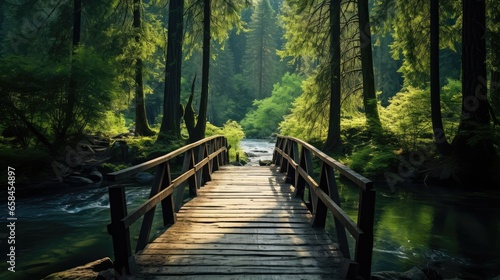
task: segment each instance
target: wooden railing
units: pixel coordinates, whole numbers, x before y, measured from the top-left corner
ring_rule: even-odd
[[[343,273],[346,278],[353,278],[359,276],[370,280],[373,242],[373,226],[375,202],[375,192],[371,181],[330,157],[309,144],[299,139],[285,136],[278,136],[273,157],[273,163],[280,167],[280,172],[286,172],[288,182],[295,186],[295,196],[302,198],[313,215],[312,226],[324,228],[328,209],[333,214],[335,227],[339,245],[344,257],[350,260],[350,256],[346,233],[346,228],[356,241],[354,261],[344,262]],[[339,194],[334,172],[338,172],[354,183],[359,189],[359,203],[357,225],[340,207]],[[313,157],[319,159],[321,163],[319,184],[313,178]],[[306,185],[309,189],[309,197],[304,199]]]
[[[217,170],[219,166],[228,163],[228,150],[227,139],[222,136],[213,136],[183,147],[165,155],[143,163],[120,171],[107,174],[107,181],[116,181],[127,178],[140,172],[156,168],[149,199],[136,209],[128,213],[124,186],[118,185],[109,187],[111,222],[108,226],[108,232],[112,235],[115,259],[114,264],[116,272],[130,274],[130,260],[132,256],[130,234],[130,226],[144,216],[135,252],[142,251],[149,241],[156,206],[161,202],[162,206],[163,222],[165,226],[176,222],[176,213],[182,204],[185,184],[189,184],[189,195],[192,197],[197,195],[197,191],[205,182],[210,181],[212,172]],[[177,178],[172,179],[170,164],[175,158],[184,155],[184,160],[181,173]],[[176,202],[173,194],[175,190]]]

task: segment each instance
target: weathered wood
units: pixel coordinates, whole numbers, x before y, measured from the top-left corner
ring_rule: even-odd
[[[205,276],[214,274],[221,275],[240,275],[265,276],[269,279],[276,275],[286,274],[291,275],[316,275],[338,279],[342,255],[324,230],[311,228],[310,223],[312,216],[302,201],[293,197],[294,187],[285,182],[284,176],[280,175],[274,167],[265,167],[253,168],[250,172],[244,167],[233,167],[221,166],[220,170],[212,174],[212,180],[199,191],[197,197],[184,204],[177,214],[177,222],[135,256],[139,274],[135,276],[148,278],[192,275]],[[236,170],[245,170],[236,182],[232,179],[239,174]],[[255,185],[260,181],[263,185]]]
[[[139,236],[136,247],[136,252],[142,250],[147,244],[149,240],[152,225],[156,206],[152,206],[144,215]],[[151,189],[149,197],[150,198],[154,197],[162,188],[164,178],[166,171],[166,163],[163,163],[159,165],[158,164],[153,183],[153,187]]]
[[[111,222],[108,226],[108,231],[113,237],[113,245],[115,258],[114,265],[116,271],[121,274],[123,272],[130,274],[130,268],[127,260],[132,256],[131,250],[129,229],[124,224],[122,220],[127,214],[127,211],[125,199],[125,191],[123,186],[113,186],[108,189],[110,201]]]
[[[281,158],[280,171],[291,175],[290,168],[294,168],[295,182],[297,189],[296,196],[304,198],[304,185],[309,185],[310,204],[305,201],[314,216],[313,227],[324,227],[327,215],[327,208],[333,215],[338,238],[345,256],[349,257],[349,253],[345,229],[355,238],[356,242],[355,256],[356,272],[365,279],[369,279],[371,274],[371,262],[373,246],[373,233],[374,201],[375,197],[372,182],[363,176],[357,173],[300,139],[284,136],[278,136],[275,152],[275,158]],[[333,171],[336,170],[359,187],[360,196],[357,225],[341,208],[339,196]],[[321,171],[320,184],[316,183],[309,171],[312,166],[307,160],[308,154],[312,154],[321,161]],[[298,165],[295,158],[296,153],[294,147],[301,145],[301,154]],[[278,143],[285,143],[283,147],[279,147]]]

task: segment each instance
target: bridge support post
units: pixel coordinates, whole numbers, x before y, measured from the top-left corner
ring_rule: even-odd
[[[356,252],[355,259],[359,266],[359,275],[366,279],[370,279],[371,275],[371,269],[373,245],[373,227],[374,221],[375,199],[375,191],[370,187],[360,193],[360,208],[358,215],[358,226],[363,232],[358,241],[356,247]]]
[[[129,258],[132,256],[131,250],[129,229],[126,228],[122,220],[127,214],[125,194],[124,186],[113,186],[109,188],[110,209],[111,215],[111,224],[108,225],[108,233],[112,235],[113,244],[115,261],[114,262],[114,269],[119,275],[130,274]]]
[[[166,199],[162,201],[162,209],[164,226],[166,226],[170,224],[174,224],[176,222],[175,205],[174,201],[173,194],[170,194]],[[163,186],[168,186],[170,185],[172,181],[171,176],[170,164],[167,162],[165,169],[165,175],[164,182]],[[162,187],[163,191],[164,187]]]

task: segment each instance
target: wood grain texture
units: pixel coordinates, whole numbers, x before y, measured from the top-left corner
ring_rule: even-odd
[[[238,167],[222,166],[219,171],[212,174],[212,180],[198,191],[198,196],[184,205],[177,214],[177,222],[154,240],[135,256],[136,272],[130,279],[163,279],[168,276],[174,279],[328,279],[340,279],[339,273],[342,256],[337,246],[323,229],[311,228],[311,215],[302,201],[293,197],[294,188],[285,182],[283,174],[278,173],[275,167]]]

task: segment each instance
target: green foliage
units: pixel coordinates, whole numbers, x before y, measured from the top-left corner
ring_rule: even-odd
[[[23,127],[31,125],[38,131],[37,140],[44,138],[50,143],[64,141],[81,134],[88,125],[96,123],[106,115],[106,111],[113,107],[116,92],[113,67],[93,49],[81,47],[76,51],[72,61],[66,60],[58,62],[51,61],[35,56],[19,56],[11,55],[4,58],[0,61],[0,93],[2,104],[1,111],[4,116],[1,121],[6,125],[13,124]],[[76,95],[73,106],[71,109],[68,99],[68,87],[71,70],[78,77]],[[67,118],[72,119],[71,123],[64,123]]]
[[[404,91],[399,93],[390,100],[390,105],[385,108],[380,108],[381,119],[389,131],[395,134],[402,148],[406,151],[411,151],[417,149],[417,144],[425,138],[428,142],[432,140],[432,126],[430,118],[430,94],[428,90],[422,90],[417,88],[409,87]]]
[[[275,12],[271,6],[269,0],[261,0],[256,4],[251,17],[251,21],[248,26],[246,51],[243,60],[245,67],[246,76],[249,81],[249,90],[254,93],[255,99],[262,99],[269,96],[278,77],[278,57],[275,51],[277,47],[277,28]]]
[[[127,132],[128,132],[125,119],[123,114],[111,111],[107,111],[101,118],[94,123],[88,125],[88,129],[95,132],[99,132],[107,136],[113,136]]]
[[[318,95],[316,94],[321,88],[319,84],[315,82],[315,76],[311,75],[302,82],[302,93],[293,103],[291,114],[285,116],[283,121],[279,125],[280,133],[284,135],[288,135],[300,138],[307,141],[314,140],[324,140],[326,137],[326,133],[328,125],[328,120],[329,104],[323,100],[319,99]]]
[[[408,87],[389,100],[390,105],[385,108],[380,108],[382,118],[386,128],[390,132],[396,136],[401,147],[405,152],[416,150],[418,145],[432,142],[432,126],[430,116],[430,94],[428,89],[420,89],[412,87]],[[461,109],[461,81],[451,80],[442,88],[441,95],[442,118],[447,138],[452,139],[457,130]]]
[[[225,123],[223,127],[217,127],[207,122],[206,137],[217,135],[224,135],[228,139],[228,143],[231,147],[230,152],[230,160],[234,162],[236,155],[236,151],[243,155],[243,152],[239,144],[245,136],[245,132],[244,134],[242,127],[235,121],[230,120]]]
[[[394,146],[378,144],[370,140],[355,148],[346,161],[347,165],[352,169],[367,177],[375,177],[379,176],[388,170],[389,170],[399,162],[394,151]]]
[[[274,89],[270,97],[260,100],[254,101],[254,109],[248,112],[245,118],[241,123],[246,133],[249,137],[262,138],[268,137],[278,132],[278,127],[284,116],[290,113],[293,101],[301,94],[301,88],[302,78],[295,74],[286,73],[283,77],[280,83],[275,84]]]

